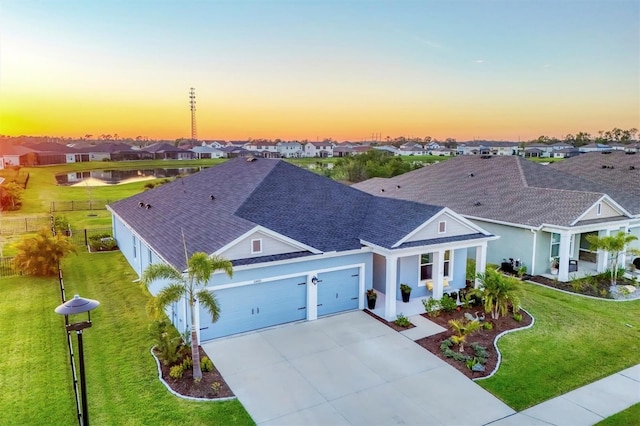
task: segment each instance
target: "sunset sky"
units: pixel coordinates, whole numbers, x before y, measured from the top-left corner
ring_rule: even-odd
[[[636,0],[564,0],[432,1],[424,0],[170,1],[0,0],[0,134],[80,137],[88,134],[173,139],[190,136],[189,87],[196,88],[198,135],[199,139],[241,139],[254,138],[364,140],[377,133],[381,138],[403,136],[469,139],[527,140],[546,135],[562,138],[568,133],[640,127],[640,2]]]

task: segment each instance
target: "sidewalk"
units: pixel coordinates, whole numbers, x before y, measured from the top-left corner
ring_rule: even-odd
[[[635,404],[640,402],[640,364],[632,367],[565,394],[552,399],[490,424],[496,426],[546,425],[569,426],[581,426],[592,425]]]

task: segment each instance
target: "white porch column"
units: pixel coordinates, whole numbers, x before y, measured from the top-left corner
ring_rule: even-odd
[[[597,256],[596,271],[599,273],[606,271],[608,267],[608,261],[609,253],[601,249],[597,249]],[[610,229],[604,229],[606,230],[600,231],[598,235],[601,237],[610,235],[611,231]]]
[[[622,267],[626,269],[626,252],[625,250],[629,247],[624,247],[623,251],[620,254],[618,266],[619,268]],[[628,225],[623,227],[622,231],[626,234],[630,233],[629,232],[629,227]]]
[[[433,275],[433,298],[437,300],[441,299],[443,295],[444,264],[444,250],[433,251]]]
[[[559,267],[558,280],[564,282],[569,281],[569,275],[568,268],[569,270],[570,248],[570,242],[571,234],[564,232],[560,233],[559,258]]]
[[[478,288],[480,282],[477,276],[480,273],[484,273],[486,268],[487,243],[486,242],[476,247],[476,264],[475,271],[476,277],[474,280],[474,288]]]
[[[398,256],[388,256],[386,259],[385,291],[385,319],[389,321],[393,321],[397,319],[396,308],[397,280],[397,270]]]

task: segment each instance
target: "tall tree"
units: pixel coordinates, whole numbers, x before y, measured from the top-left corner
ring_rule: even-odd
[[[18,252],[14,259],[14,263],[19,270],[29,275],[42,276],[50,276],[58,273],[58,266],[63,257],[72,252],[75,252],[75,247],[68,237],[64,236],[62,233],[58,233],[54,236],[50,229],[44,228],[33,237],[28,237],[19,242],[17,245]]]
[[[4,210],[5,205],[9,207],[9,210],[16,210],[20,204],[24,193],[24,188],[20,185],[15,182],[10,182],[0,187],[0,194],[2,195],[0,199],[0,210]]]
[[[639,238],[621,231],[614,235],[596,236],[598,235],[587,235],[587,241],[589,242],[591,250],[603,250],[609,253],[609,268],[611,280],[611,285],[616,285],[617,281],[620,258],[624,254],[629,254],[640,255],[640,249],[628,248],[628,245]]]
[[[193,365],[193,374],[194,380],[199,381],[202,377],[195,320],[195,308],[197,300],[210,314],[213,322],[218,321],[220,310],[217,300],[212,292],[204,288],[210,280],[212,275],[217,271],[224,271],[230,278],[233,273],[233,266],[230,261],[218,256],[209,257],[205,252],[195,252],[187,260],[187,268],[184,273],[179,271],[167,264],[153,264],[147,267],[141,278],[142,283],[148,287],[150,283],[159,279],[164,279],[170,282],[153,298],[149,302],[147,309],[152,317],[161,318],[167,306],[184,298],[188,301],[191,324],[191,345]],[[187,255],[185,246],[185,256]]]

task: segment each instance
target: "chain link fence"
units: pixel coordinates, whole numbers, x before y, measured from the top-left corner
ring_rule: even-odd
[[[109,200],[71,200],[67,201],[52,201],[50,207],[50,213],[69,211],[83,211],[102,210],[106,210],[106,205],[112,202]]]

